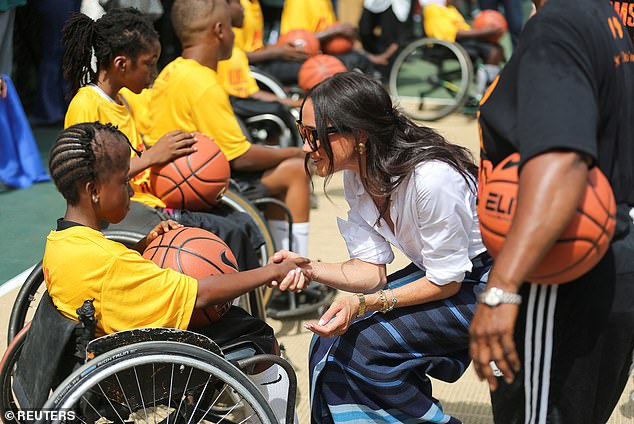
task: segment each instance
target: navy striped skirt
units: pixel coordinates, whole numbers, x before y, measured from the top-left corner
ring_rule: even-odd
[[[475,311],[477,295],[483,288],[493,260],[485,253],[473,259],[474,269],[465,278],[459,292],[450,298],[425,304],[395,309],[385,314],[377,312],[354,321],[346,333],[338,337],[326,338],[314,336],[311,343],[309,363],[310,371],[311,419],[313,423],[405,422],[410,423],[442,423],[459,424],[459,420],[444,413],[438,400],[433,398],[430,376],[443,381],[454,382],[463,374],[470,362],[468,347],[469,339],[469,324]],[[393,289],[423,277],[425,273],[411,263],[409,266],[389,276],[387,286]]]

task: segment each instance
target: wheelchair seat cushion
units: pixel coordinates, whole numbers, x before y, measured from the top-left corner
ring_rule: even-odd
[[[13,390],[22,408],[41,408],[48,398],[50,390],[62,380],[77,366],[81,365],[84,361],[74,356],[75,348],[76,332],[83,328],[80,323],[65,317],[56,309],[49,295],[46,291],[42,297],[26,337],[25,343],[18,359],[13,381]]]

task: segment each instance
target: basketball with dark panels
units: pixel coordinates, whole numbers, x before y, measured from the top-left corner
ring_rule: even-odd
[[[209,210],[216,204],[229,185],[230,177],[230,169],[228,161],[213,139],[198,132],[196,136],[198,142],[194,145],[198,150],[190,155],[181,157],[161,167],[152,167],[150,175],[150,183],[154,194],[162,200],[168,208],[194,210]]]
[[[345,36],[340,35],[336,35],[327,39],[323,43],[323,49],[324,53],[333,55],[344,54],[350,52],[353,48],[353,41]]]
[[[614,196],[608,180],[597,166],[589,170],[586,188],[582,199],[570,224],[528,279],[530,282],[542,284],[560,284],[575,280],[593,268],[606,253],[614,233],[616,221],[616,206]],[[484,175],[480,174],[478,203],[477,207],[482,237],[484,243],[493,258],[500,252],[511,224],[517,206],[519,154],[514,153]]]
[[[488,37],[487,40],[493,43],[497,43],[508,29],[508,25],[506,19],[501,13],[496,10],[490,10],[486,9],[488,10],[483,10],[474,18],[473,23],[473,29],[479,30],[491,27],[503,30],[499,35]]]
[[[316,55],[306,60],[299,70],[298,77],[298,84],[301,89],[307,91],[320,82],[331,76],[341,72],[345,72],[348,70],[343,63],[336,57],[329,55]]]
[[[316,35],[309,31],[301,29],[295,29],[297,30],[292,30],[282,35],[278,41],[278,45],[291,44],[296,47],[301,48],[309,55],[315,55],[319,53],[320,49],[320,42]]]
[[[143,257],[152,261],[163,268],[170,268],[198,280],[213,275],[233,273],[239,272],[235,258],[229,247],[215,234],[199,228],[185,227],[169,231],[159,236],[150,243],[143,253]],[[204,309],[195,309],[192,315],[189,327],[194,328],[201,327],[218,320],[230,309],[232,301],[228,301],[221,304],[208,307]]]

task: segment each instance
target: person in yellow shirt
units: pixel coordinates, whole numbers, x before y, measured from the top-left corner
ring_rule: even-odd
[[[264,242],[257,229],[250,229],[253,220],[246,214],[233,212],[227,218],[228,211],[217,209],[213,213],[166,209],[164,203],[152,193],[149,175],[151,166],[164,164],[195,151],[195,139],[191,132],[185,132],[177,128],[164,133],[150,150],[145,148],[144,141],[137,127],[146,115],[148,88],[156,74],[156,62],[160,53],[158,36],[148,21],[139,13],[131,9],[115,9],[95,21],[82,14],[72,16],[64,28],[64,41],[66,48],[64,59],[64,75],[71,84],[74,95],[65,117],[65,128],[78,123],[96,121],[115,124],[131,141],[131,185],[134,191],[130,212],[123,221],[117,224],[104,224],[110,229],[126,229],[146,233],[159,222],[169,216],[185,225],[204,228],[218,235],[233,249],[240,269],[250,269],[258,266],[257,248]],[[98,68],[96,73],[90,72],[92,53],[93,49],[97,58]]]
[[[233,110],[237,116],[244,120],[257,115],[272,114],[277,116],[284,121],[287,127],[291,130],[295,130],[295,119],[289,108],[298,108],[301,104],[301,99],[281,98],[270,92],[261,90],[251,72],[249,65],[249,61],[244,49],[243,31],[241,32],[245,19],[244,7],[240,0],[228,0],[235,35],[235,39],[231,57],[218,63],[217,75],[229,97]]]
[[[293,217],[293,243],[302,252],[307,252],[310,202],[309,203],[310,183],[304,171],[304,155],[299,148],[272,148],[260,145],[253,145],[247,140],[233,111],[227,94],[218,79],[217,72],[218,62],[229,58],[232,52],[234,37],[228,3],[223,0],[175,0],[172,10],[172,17],[175,30],[183,46],[183,55],[167,65],[158,76],[153,86],[149,112],[150,122],[149,140],[155,140],[163,134],[176,128],[191,132],[199,131],[212,136],[229,161],[233,178],[237,181],[246,197],[257,198],[264,192],[275,196],[286,203]],[[288,227],[283,215],[278,209],[267,213],[273,237],[280,247],[288,245]]]
[[[99,230],[102,221],[117,223],[124,219],[131,203],[129,139],[112,125],[94,122],[74,125],[62,131],[53,145],[50,153],[49,170],[57,188],[66,201],[66,213],[58,222],[57,229],[48,235],[43,261],[44,279],[54,305],[66,317],[77,320],[76,309],[87,299],[94,299],[97,334],[104,334],[144,327],[167,327],[190,330],[190,320],[194,309],[202,309],[226,302],[275,279],[286,279],[301,282],[303,277],[297,268],[309,262],[304,258],[268,264],[257,269],[229,274],[211,275],[197,280],[170,269],[164,269],[140,255],[148,243],[161,234],[182,226],[171,220],[161,222],[132,250],[119,243],[106,239]],[[279,354],[279,348],[272,329],[267,324],[233,305],[221,319],[191,330],[208,336],[221,346],[243,340],[251,341],[267,353]],[[271,404],[281,404],[282,418],[286,403],[282,396],[288,391],[288,381],[277,365],[263,364],[250,377]]]
[[[358,37],[358,30],[353,24],[337,22],[331,0],[285,0],[282,12],[280,32],[282,36],[292,30],[301,29],[313,32],[322,43],[335,36],[343,36],[355,41]],[[356,49],[347,53],[334,55],[344,63],[349,70],[358,70],[366,74],[373,75],[376,71],[374,65],[386,65],[388,61],[388,56],[381,54],[377,55]]]
[[[486,88],[495,78],[499,72],[499,67],[503,59],[503,48],[498,44],[487,41],[488,37],[499,35],[501,30],[493,27],[475,30],[469,26],[460,12],[453,5],[453,0],[423,0],[424,31],[427,37],[436,38],[452,42],[458,42],[467,52],[473,61],[480,59],[484,65],[477,68],[476,77],[476,90],[481,97]]]

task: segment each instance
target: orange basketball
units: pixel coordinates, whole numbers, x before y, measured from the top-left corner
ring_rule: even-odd
[[[233,254],[228,246],[215,234],[199,228],[184,227],[179,229],[172,230],[159,236],[148,245],[143,254],[144,258],[151,260],[162,268],[170,268],[199,280],[206,276],[238,272],[238,268]],[[221,304],[208,307],[204,310],[195,309],[190,320],[189,328],[202,327],[221,318],[231,307],[231,300]]]
[[[301,29],[295,29],[283,34],[278,41],[278,45],[282,45],[290,43],[296,47],[302,47],[310,56],[318,54],[320,49],[320,44],[319,40],[313,32]]]
[[[195,135],[198,140],[195,146],[198,150],[190,155],[182,157],[161,167],[152,167],[150,175],[150,183],[154,193],[158,197],[170,208],[194,210],[208,210],[216,204],[229,185],[230,173],[229,164],[225,156],[213,140],[203,134],[199,133]]]
[[[333,56],[327,55],[316,55],[306,60],[299,70],[298,77],[298,84],[300,88],[306,91],[325,79],[337,73],[348,71],[345,66],[340,60]]]
[[[559,284],[569,282],[576,279],[592,269],[604,255],[614,234],[616,219],[616,206],[614,196],[608,180],[597,166],[589,171],[585,193],[575,215],[567,228],[528,279],[532,283],[547,284]],[[492,257],[496,257],[504,243],[505,237],[511,225],[517,204],[519,153],[514,153],[490,171],[481,172],[477,207],[483,241]]]
[[[473,29],[479,30],[491,27],[498,28],[504,30],[499,35],[490,37],[487,40],[493,43],[497,43],[508,29],[508,25],[506,19],[501,13],[496,10],[491,10],[487,9],[482,11],[477,15],[473,21]]]
[[[323,43],[323,49],[324,53],[335,55],[340,54],[344,54],[350,52],[353,48],[353,41],[346,37],[341,35],[337,35],[329,38]]]

